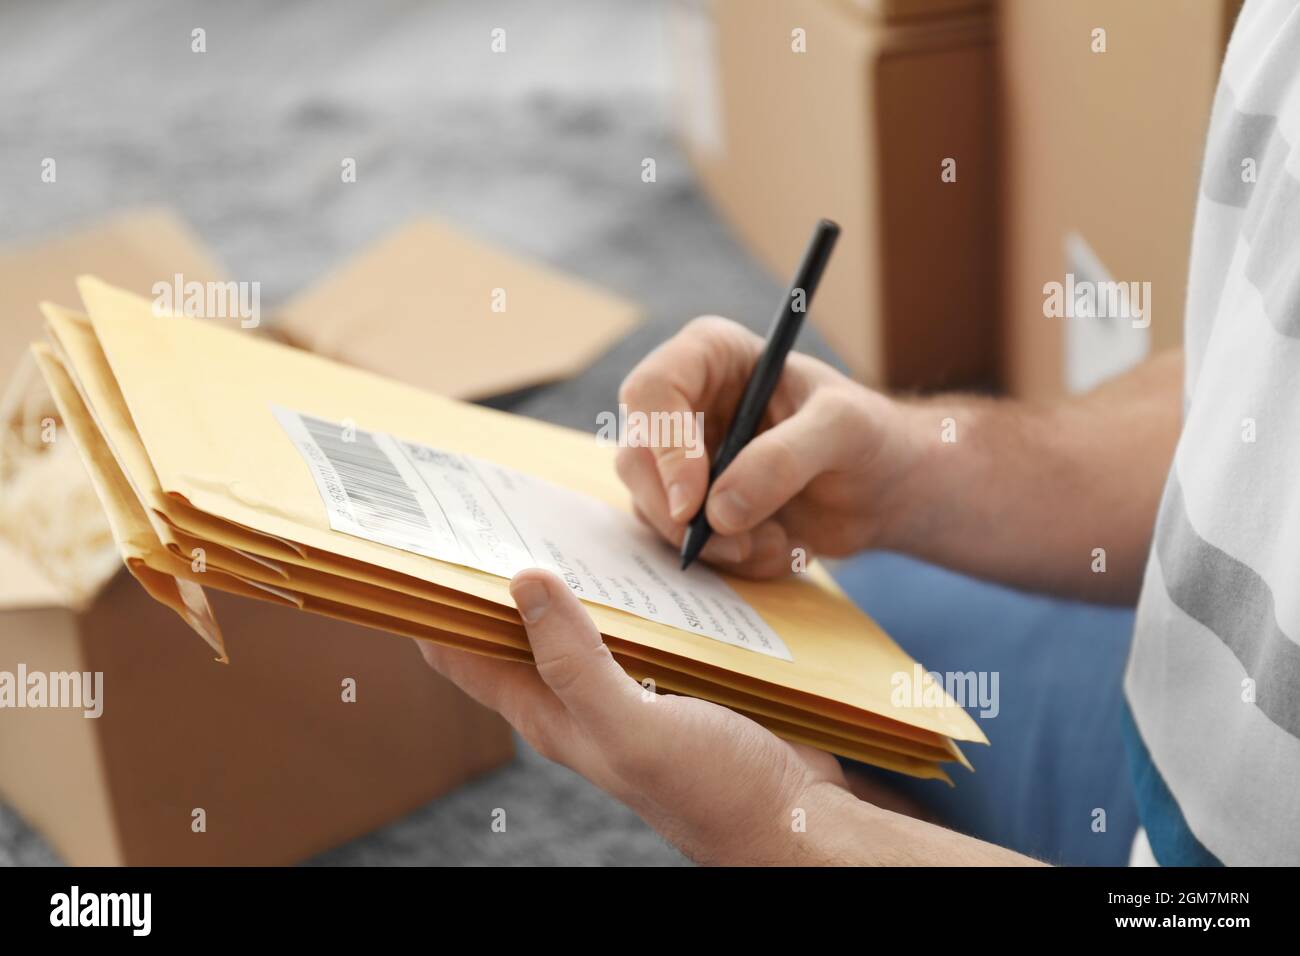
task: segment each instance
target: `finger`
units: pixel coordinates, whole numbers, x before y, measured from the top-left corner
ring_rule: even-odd
[[[709,495],[706,513],[712,528],[725,534],[733,534],[753,528],[772,516],[833,462],[838,443],[835,433],[836,420],[815,401],[802,406],[795,414],[756,436],[736,457],[714,483]]]
[[[621,396],[628,410],[627,444],[648,452],[656,480],[665,502],[665,510],[675,521],[684,522],[698,509],[704,498],[708,479],[708,462],[701,418],[677,382],[666,380],[658,369],[641,367],[625,383]]]
[[[826,752],[804,744],[800,744],[787,741],[787,744],[806,765],[815,776],[842,788],[848,789],[848,782],[845,776],[842,766],[836,757]]]
[[[542,679],[535,668],[526,663],[501,660],[421,640],[416,643],[429,666],[458,687],[476,702],[498,712],[537,750],[550,758],[572,765],[567,756],[565,743],[573,737],[569,714]]]
[[[812,501],[806,493],[794,499],[781,509],[776,517],[786,530],[794,544],[805,548],[808,562],[812,560],[811,554],[833,558],[846,557],[862,549],[872,538],[877,518],[864,508],[858,514],[848,513],[845,509],[823,501]]]
[[[708,458],[697,413],[704,413],[710,383],[721,381],[734,363],[735,355],[752,347],[747,337],[758,338],[735,324],[718,319],[696,320],[649,355],[630,373],[620,390],[620,401],[626,405],[630,414],[674,416],[659,420],[670,424],[684,440],[679,444],[659,442],[650,448],[667,506],[667,513],[678,523],[687,521],[703,504],[708,482]]]
[[[635,510],[639,512],[648,525],[654,529],[669,543],[678,545],[686,522],[676,522],[670,514],[664,487],[659,476],[652,451],[644,447],[621,448],[616,459],[616,469],[620,477],[631,493]]]
[[[618,737],[644,720],[648,709],[641,703],[641,686],[617,665],[585,608],[557,576],[541,569],[528,569],[517,574],[510,583],[511,594],[523,617],[538,674],[580,726],[600,740]]]
[[[788,532],[779,521],[769,518],[748,534],[751,546],[742,558],[734,561],[721,561],[709,558],[709,563],[728,573],[751,579],[767,579],[784,576],[791,572],[791,545]]]
[[[504,715],[520,700],[535,703],[537,695],[552,696],[533,668],[524,663],[496,659],[459,649],[442,646],[423,640],[418,642],[422,655],[430,667],[454,683],[477,702]]]
[[[727,535],[711,534],[699,556],[707,563],[720,566],[735,565],[745,561],[751,556],[753,545],[752,535],[748,531],[737,535]]]
[[[687,524],[675,522],[668,514],[665,496],[647,449],[622,449],[618,460],[620,474],[632,493],[634,512],[640,520],[651,528],[673,547],[680,548]],[[708,562],[735,563],[746,559],[753,548],[748,531],[734,536],[711,535],[701,555]],[[636,459],[642,460],[640,465],[635,464]]]
[[[746,532],[735,536],[711,535],[701,551],[700,557],[704,562],[726,568],[741,563],[749,557],[752,548],[751,541],[752,533]],[[641,522],[663,536],[667,542],[680,551],[682,541],[684,537],[684,528],[674,527],[669,535],[660,531],[646,515],[634,507],[634,513]]]

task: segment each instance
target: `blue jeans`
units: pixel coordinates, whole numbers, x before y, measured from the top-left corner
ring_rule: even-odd
[[[999,672],[999,709],[995,717],[980,718],[978,701],[967,706],[991,744],[962,746],[976,773],[953,764],[954,786],[870,769],[893,788],[921,804],[952,828],[1053,863],[1076,865],[1125,865],[1138,821],[1121,728],[1123,674],[1133,626],[1133,611],[1034,595],[987,583],[895,554],[874,551],[840,563],[833,571],[842,588],[927,670],[941,672]]]

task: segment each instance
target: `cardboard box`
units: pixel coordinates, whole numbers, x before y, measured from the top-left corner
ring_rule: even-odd
[[[21,467],[42,467],[50,475],[51,525],[30,536],[17,533],[18,515],[0,527],[0,672],[102,672],[104,709],[97,719],[70,709],[0,709],[0,796],[47,838],[64,859],[73,864],[282,864],[295,862],[388,822],[511,758],[514,742],[506,724],[427,669],[407,639],[260,602],[211,595],[232,659],[228,666],[213,662],[211,651],[177,616],[147,596],[104,545],[102,512],[74,510],[89,488],[77,458],[44,459],[72,447],[67,440],[33,450]],[[68,239],[0,257],[0,369],[8,380],[26,343],[39,336],[39,299],[78,302],[72,279],[81,272],[94,272],[148,294],[154,282],[182,273],[190,280],[220,279],[219,268],[182,225],[161,210],[126,215]],[[12,404],[7,414],[46,417],[39,395]],[[0,471],[0,494],[10,498],[16,472],[11,448]],[[54,560],[40,561],[56,532],[68,537]],[[78,580],[56,580],[70,566],[69,545],[79,569]],[[344,701],[343,681],[355,680],[355,702]],[[5,422],[4,438],[12,443],[24,433]],[[204,812],[205,833],[192,828],[199,808]]]
[[[1192,225],[1206,130],[1220,63],[1241,0],[1199,0],[1177,4],[1176,17],[1164,4],[1103,0],[1004,0],[1000,8],[1004,119],[1004,382],[1011,394],[1038,399],[1083,390],[1131,366],[1149,353],[1180,344]],[[1150,326],[1137,329],[1131,322],[1044,316],[1045,283],[1064,283],[1067,272],[1084,281],[1150,282]]]
[[[640,318],[635,308],[617,297],[472,239],[434,220],[421,219],[411,222],[289,302],[277,315],[276,326],[292,345],[454,398],[473,401],[508,394],[578,373],[634,328]]]
[[[513,740],[505,723],[426,668],[411,640],[265,603],[209,594],[225,631],[231,664],[221,665],[173,612],[149,598],[130,576],[120,572],[88,606],[77,609],[54,604],[0,609],[0,670],[103,672],[104,716],[88,720],[78,709],[0,710],[0,795],[73,865],[254,865],[295,863],[390,822],[512,758]],[[343,679],[356,681],[356,702],[343,702]],[[193,832],[194,810],[203,810],[206,832]]]
[[[992,29],[987,3],[976,0],[874,0],[677,0],[670,22],[678,96],[676,114],[684,146],[704,188],[744,242],[784,282],[793,270],[813,223],[822,215],[837,220],[844,230],[811,312],[813,321],[858,378],[875,386],[912,389],[979,384],[993,378],[996,356],[996,171]],[[955,160],[955,182],[942,176],[946,159]]]
[[[126,287],[148,295],[156,281],[171,281],[175,272],[203,281],[222,278],[225,270],[212,254],[202,246],[188,226],[165,209],[148,207],[113,216],[90,227],[43,242],[0,251],[0,394],[13,378],[32,341],[43,339],[44,320],[38,307],[41,299],[75,305],[79,300],[75,280],[79,271],[92,267],[118,274]]]

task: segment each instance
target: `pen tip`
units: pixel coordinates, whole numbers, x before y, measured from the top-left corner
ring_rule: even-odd
[[[693,523],[686,528],[681,548],[681,570],[686,570],[699,555],[707,539],[709,532],[707,524],[699,523]]]

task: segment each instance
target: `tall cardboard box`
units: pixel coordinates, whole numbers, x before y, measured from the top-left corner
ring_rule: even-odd
[[[382,825],[511,758],[513,740],[505,723],[427,669],[407,639],[269,604],[211,594],[232,661],[224,666],[173,612],[152,601],[105,547],[96,509],[75,510],[90,489],[76,455],[61,462],[41,460],[45,473],[60,479],[28,509],[47,523],[23,534],[12,508],[0,533],[0,672],[103,672],[103,715],[92,719],[73,709],[0,708],[0,797],[46,837],[63,859],[73,864],[279,864],[295,862]],[[11,380],[27,343],[41,335],[37,302],[44,298],[76,305],[74,276],[89,271],[145,294],[180,271],[188,279],[219,279],[220,270],[184,227],[165,212],[130,213],[69,239],[0,256],[0,384]],[[10,416],[45,416],[38,394],[9,405]],[[6,441],[18,441],[33,425],[4,421]],[[45,555],[58,533],[69,536],[58,553]],[[343,684],[354,681],[355,701],[345,700]],[[0,485],[0,494],[14,495],[13,481]],[[65,436],[58,453],[72,450]]]
[[[984,384],[993,378],[997,353],[997,233],[995,83],[992,19],[984,0],[675,0],[669,22],[677,92],[676,117],[685,149],[702,185],[743,241],[782,281],[792,272],[814,221],[826,215],[844,229],[812,310],[812,320],[858,378],[875,386],[910,389]]]
[[[1003,0],[1000,6],[1004,127],[1004,383],[1011,393],[1036,400],[1085,389],[1133,365],[1147,354],[1180,344],[1192,225],[1206,130],[1219,68],[1240,0],[1183,0],[1166,4],[1126,0]],[[1064,282],[1067,273],[1085,281],[1150,282],[1150,327],[1136,329],[1133,322],[1044,316],[1045,283]]]

